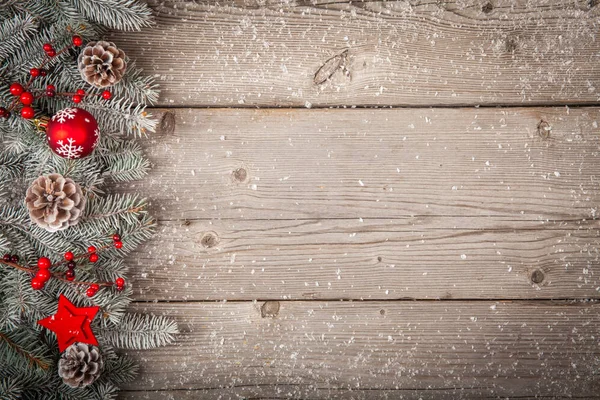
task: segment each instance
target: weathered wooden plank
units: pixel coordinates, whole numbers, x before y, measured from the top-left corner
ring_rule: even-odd
[[[131,262],[139,272],[133,279],[135,298],[141,300],[156,300],[351,299],[447,299],[600,298],[600,278],[596,271],[599,259],[600,235],[596,221],[570,222],[523,221],[485,217],[416,217],[398,220],[368,219],[307,220],[297,221],[278,220],[162,222],[157,237],[133,255]]]
[[[600,197],[599,186],[600,108],[553,108],[465,109],[325,110],[228,110],[178,109],[169,111],[170,120],[174,120],[174,133],[155,136],[143,142],[154,165],[148,178],[124,189],[140,191],[153,199],[155,214],[164,220],[241,219],[401,218],[408,216],[510,216],[528,220],[554,220],[595,218]]]
[[[600,306],[596,303],[507,302],[312,302],[269,303],[184,303],[136,304],[136,310],[170,315],[177,319],[183,332],[177,343],[166,351],[162,349],[130,353],[143,364],[140,378],[127,386],[127,390],[144,391],[147,398],[166,398],[151,390],[171,391],[178,398],[216,398],[233,394],[243,397],[308,398],[334,397],[340,392],[346,398],[413,398],[417,395],[423,398],[492,398],[552,397],[598,398],[600,383],[597,375],[600,352],[597,341],[600,330]]]
[[[157,25],[137,33],[116,33],[109,36],[147,71],[155,73],[161,84],[160,104],[192,106],[276,106],[385,105],[450,105],[587,104],[599,102],[597,82],[600,71],[600,42],[596,40],[600,11],[596,1],[584,0],[569,1],[555,0],[470,0],[457,2],[359,1],[303,1],[228,0],[216,2],[209,0],[151,0],[157,16]]]

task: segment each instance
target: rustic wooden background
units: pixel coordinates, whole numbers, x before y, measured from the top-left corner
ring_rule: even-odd
[[[600,291],[598,205],[600,198],[600,39],[600,3],[596,0],[473,0],[455,1],[229,0],[153,1],[157,25],[138,33],[108,35],[161,84],[162,93],[155,114],[162,120],[159,132],[144,141],[154,169],[146,180],[119,189],[149,196],[160,226],[158,236],[132,258],[136,309],[175,317],[183,331],[176,346],[132,354],[142,365],[140,379],[126,387],[122,399],[334,398],[355,399],[561,398],[600,398]]]

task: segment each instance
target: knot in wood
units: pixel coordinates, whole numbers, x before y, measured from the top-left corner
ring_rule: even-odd
[[[492,12],[494,7],[492,3],[491,2],[487,2],[483,7],[482,5],[482,12],[486,14],[488,14]]]
[[[220,240],[218,236],[215,232],[210,231],[205,233],[204,234],[200,241],[201,245],[206,248],[210,248],[214,247],[218,244]]]
[[[543,139],[545,140],[549,138],[550,137],[551,127],[549,123],[544,120],[541,120],[538,124],[537,128],[539,136]]]
[[[277,316],[279,312],[280,308],[280,303],[277,301],[265,301],[261,307],[261,314],[262,318],[264,318],[268,317],[273,318]]]
[[[175,129],[175,115],[173,112],[169,111],[163,114],[160,120],[158,129],[161,134],[172,135]]]
[[[248,176],[247,170],[243,168],[237,168],[233,173],[233,177],[235,181],[240,182],[245,182]]]
[[[537,284],[539,284],[543,282],[545,277],[543,271],[539,270],[541,269],[537,269],[533,271],[530,278],[532,283]]]

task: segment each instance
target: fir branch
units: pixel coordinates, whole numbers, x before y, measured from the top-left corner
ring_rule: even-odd
[[[149,349],[166,345],[173,342],[175,334],[179,333],[177,326],[175,322],[163,316],[144,315],[132,313],[128,313],[123,317],[118,325],[105,326],[98,328],[104,338],[108,343],[117,348],[130,349]]]
[[[4,341],[15,353],[20,355],[26,360],[29,365],[35,365],[40,368],[45,370],[49,368],[48,360],[44,359],[39,355],[20,346],[16,343],[10,339],[8,335],[0,331],[0,341]]]
[[[19,47],[35,33],[37,27],[31,15],[26,14],[24,15],[16,15],[11,19],[0,21],[0,62],[12,53],[19,49]]]
[[[85,18],[113,29],[132,31],[139,31],[140,29],[151,25],[151,10],[147,5],[135,0],[105,0],[101,1],[89,0],[69,0],[69,3],[79,10],[79,11]]]

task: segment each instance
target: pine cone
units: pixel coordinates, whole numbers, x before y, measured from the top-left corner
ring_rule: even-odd
[[[80,186],[71,179],[55,173],[47,176],[42,176],[36,179],[27,190],[25,202],[29,212],[30,218],[39,226],[51,232],[54,232],[65,229],[77,223],[84,210],[86,201]]]
[[[91,42],[87,44],[78,57],[78,67],[82,77],[85,81],[94,86],[100,88],[111,86],[119,82],[122,78],[126,69],[125,53],[117,48],[115,44],[111,42],[101,41],[96,42]]]
[[[64,383],[72,387],[83,387],[91,384],[100,376],[103,366],[103,362],[101,354],[99,350],[96,346],[90,345],[83,343],[76,342],[70,346],[62,353],[58,366],[58,375],[62,378]]]

